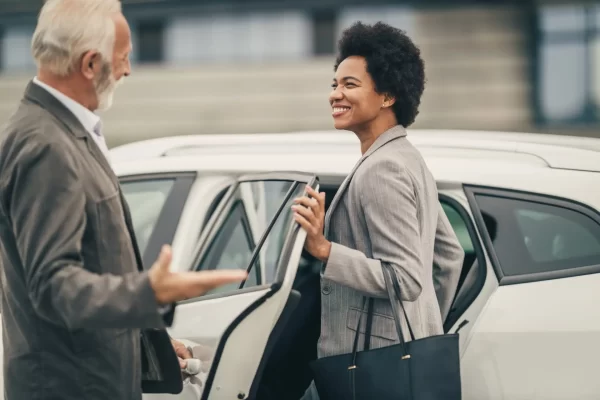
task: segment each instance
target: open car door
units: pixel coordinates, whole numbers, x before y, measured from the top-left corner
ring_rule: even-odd
[[[201,297],[187,300],[178,304],[173,325],[169,330],[170,336],[192,347],[194,358],[200,360],[198,373],[185,379],[183,392],[177,395],[144,395],[148,399],[208,400],[249,398],[257,373],[266,359],[263,355],[269,341],[274,341],[273,330],[286,322],[281,320],[295,308],[299,295],[292,290],[302,253],[306,234],[294,220],[291,208],[294,199],[306,193],[307,184],[318,190],[317,178],[311,174],[289,172],[264,174],[240,177],[228,191],[201,238],[192,269],[199,270],[243,268],[250,274],[245,282],[219,288]]]

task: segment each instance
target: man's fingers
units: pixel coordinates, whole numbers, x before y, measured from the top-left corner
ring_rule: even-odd
[[[196,286],[200,286],[207,291],[230,283],[240,282],[247,278],[247,273],[245,270],[233,269],[229,270],[223,269],[221,270],[212,270],[196,272],[192,272],[192,281]]]
[[[183,359],[178,357],[179,364],[181,369],[185,369],[187,366],[187,361]]]
[[[163,246],[156,262],[156,264],[161,270],[165,270],[167,271],[169,270],[172,258],[172,253],[171,246],[167,245],[163,245]]]
[[[184,345],[180,346],[174,347],[176,353],[179,358],[184,359],[192,358],[192,355]]]

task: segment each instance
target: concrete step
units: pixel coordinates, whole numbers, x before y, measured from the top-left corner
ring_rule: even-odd
[[[502,6],[488,6],[484,7],[478,6],[462,6],[464,7],[440,8],[424,10],[416,14],[416,25],[419,39],[425,39],[431,37],[460,37],[481,32],[487,33],[513,31],[521,29],[527,17],[526,13],[522,8]]]

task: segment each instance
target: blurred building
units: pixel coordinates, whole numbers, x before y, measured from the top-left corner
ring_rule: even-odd
[[[104,116],[111,145],[147,137],[196,133],[273,132],[332,128],[327,98],[329,94],[335,45],[341,31],[355,21],[373,22],[384,21],[407,31],[420,47],[425,58],[428,81],[420,114],[414,127],[544,131],[552,131],[599,136],[600,62],[600,2],[520,1],[509,4],[499,1],[440,2],[436,1],[272,0],[123,0],[124,10],[132,27],[134,73],[117,93],[115,107]],[[0,125],[14,109],[25,85],[35,71],[29,48],[30,41],[41,0],[0,0]]]

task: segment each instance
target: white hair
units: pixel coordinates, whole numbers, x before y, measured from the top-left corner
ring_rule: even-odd
[[[33,37],[31,47],[32,53],[38,67],[46,69],[55,75],[63,77],[71,74],[80,58],[86,52],[92,50],[98,51],[106,61],[111,62],[115,39],[115,26],[114,19],[115,15],[121,12],[121,4],[119,0],[47,0],[41,10]]]

